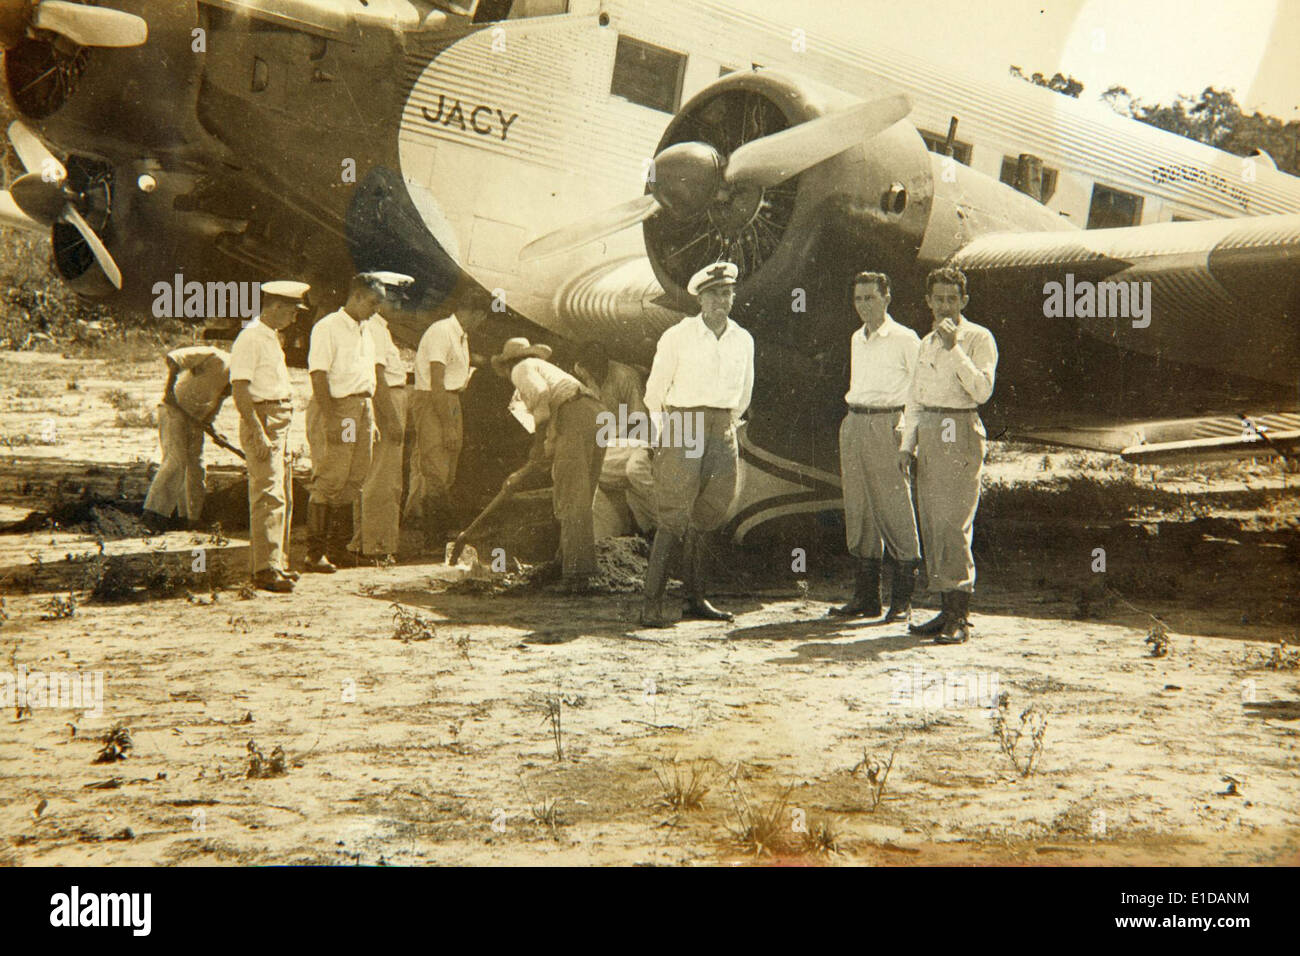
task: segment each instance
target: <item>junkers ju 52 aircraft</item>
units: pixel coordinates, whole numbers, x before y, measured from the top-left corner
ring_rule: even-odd
[[[418,306],[394,326],[405,345],[468,292],[485,295],[555,338],[604,340],[613,354],[648,363],[657,334],[693,306],[682,287],[699,266],[725,256],[742,266],[736,315],[757,340],[756,391],[742,445],[745,468],[730,530],[738,537],[773,517],[833,508],[839,498],[835,447],[854,319],[845,282],[857,269],[883,269],[895,279],[894,314],[924,332],[921,279],[931,266],[953,261],[972,278],[971,317],[993,329],[1002,353],[989,433],[1105,450],[1142,462],[1294,452],[1300,444],[1300,181],[1277,171],[1267,156],[1235,157],[1016,80],[980,80],[888,50],[887,39],[846,23],[843,37],[817,37],[722,4],[692,0],[0,0],[7,92],[21,118],[8,132],[26,173],[0,199],[5,224],[52,229],[57,270],[76,291],[148,309],[159,281],[237,282],[296,275],[331,294],[354,268],[398,269],[417,277]],[[1070,301],[1045,310],[1050,282]],[[1071,291],[1104,282],[1096,296]]]

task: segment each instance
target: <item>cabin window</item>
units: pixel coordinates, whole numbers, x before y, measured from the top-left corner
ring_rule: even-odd
[[[947,139],[946,135],[924,130],[918,130],[924,141],[927,148],[930,152],[944,155],[944,147]],[[954,140],[952,156],[959,163],[969,166],[971,157],[972,148],[971,144],[958,140]]]
[[[569,0],[515,0],[509,16],[510,19],[521,19],[563,14],[568,12]]]
[[[618,39],[611,90],[611,94],[637,104],[671,114],[679,108],[687,57],[683,54],[620,35]]]
[[[1140,222],[1144,202],[1143,197],[1108,187],[1096,184],[1093,191],[1087,224],[1087,229],[1129,227]]]
[[[1041,195],[1032,197],[1045,204],[1050,200],[1056,191],[1058,179],[1058,170],[1046,166],[1042,166]],[[1019,166],[1019,156],[1003,156],[1000,177],[1000,181],[1016,189]]]

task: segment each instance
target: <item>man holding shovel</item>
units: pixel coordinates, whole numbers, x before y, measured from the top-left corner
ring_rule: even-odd
[[[548,458],[552,463],[554,512],[561,525],[561,557],[565,587],[571,594],[587,591],[596,568],[592,506],[606,449],[598,443],[599,417],[604,408],[591,391],[574,377],[547,361],[552,352],[549,346],[531,343],[523,337],[507,339],[500,354],[492,357],[492,366],[499,376],[510,379],[516,390],[511,406],[526,428],[531,424],[534,440],[528,463],[508,478],[503,495],[517,487],[529,473],[542,466]]]
[[[214,347],[196,346],[173,350],[165,356],[169,374],[158,410],[159,435],[162,460],[144,503],[145,520],[151,527],[164,528],[174,512],[191,528],[198,526],[206,497],[205,474],[202,460],[204,437],[230,391],[227,353]]]

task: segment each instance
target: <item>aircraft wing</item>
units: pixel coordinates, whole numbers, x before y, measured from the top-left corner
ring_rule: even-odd
[[[1225,416],[1129,422],[1108,427],[1067,426],[1059,428],[1017,429],[1016,438],[1055,445],[1114,453],[1133,463],[1155,465],[1276,455],[1294,457],[1300,454],[1300,413],[1281,412],[1256,415]]]
[[[1294,383],[1300,350],[1300,214],[1157,224],[1115,229],[990,235],[972,241],[951,259],[974,280],[982,280],[1047,303],[1046,284],[1071,282],[1150,283],[1150,314],[1146,318],[1132,315],[1067,315],[1083,332],[1126,349],[1276,383]]]
[[[1188,418],[1172,416],[1098,426],[1064,422],[1013,429],[1019,438],[1122,454],[1127,460],[1153,463],[1300,453],[1300,215],[1286,215],[1158,224],[1116,229],[989,235],[971,242],[950,260],[967,274],[981,303],[1008,301],[1043,303],[1044,335],[1058,322],[1069,323],[1086,339],[1126,352],[1142,353],[1182,367],[1205,370],[1207,380],[1224,376],[1261,383],[1280,398],[1271,407],[1241,406],[1230,400],[1203,401],[1205,394],[1187,394]],[[1078,298],[1091,285],[1091,302]]]

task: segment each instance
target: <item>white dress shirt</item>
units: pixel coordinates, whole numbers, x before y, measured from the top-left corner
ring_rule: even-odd
[[[376,355],[373,342],[370,337],[362,333],[362,324],[343,309],[339,309],[318,321],[312,329],[308,359],[309,372],[326,371],[330,397],[339,398],[358,394],[373,395],[376,387],[375,369]]]
[[[685,318],[664,332],[659,340],[652,368],[646,384],[645,405],[653,413],[669,408],[707,407],[730,409],[734,420],[738,420],[750,406],[753,384],[753,339],[746,330],[729,318],[721,338],[716,336],[705,323],[701,315]]]
[[[523,403],[537,425],[547,423],[563,404],[586,390],[579,380],[547,361],[530,357],[517,362],[511,370],[510,378],[516,389],[516,395]]]
[[[415,389],[422,391],[430,391],[432,387],[429,370],[430,362],[438,362],[444,365],[443,387],[448,391],[461,391],[468,383],[471,373],[468,337],[454,314],[430,325],[421,338],[417,351],[415,365]]]
[[[868,336],[865,326],[859,328],[851,337],[851,367],[850,386],[845,398],[849,405],[879,408],[904,406],[907,402],[920,346],[920,339],[914,331],[898,323],[886,314],[880,327]]]
[[[229,363],[230,381],[248,381],[251,399],[256,402],[273,401],[288,401],[291,397],[290,377],[278,333],[260,322],[260,317],[250,322],[237,336],[232,345]]]
[[[380,313],[374,313],[362,326],[363,334],[370,337],[377,364],[383,366],[385,382],[390,387],[400,387],[406,385],[406,370],[402,362],[400,350],[393,340],[386,320]]]
[[[993,335],[989,330],[962,317],[957,326],[956,343],[952,349],[947,349],[937,332],[932,331],[921,341],[915,373],[904,417],[902,450],[915,451],[917,425],[922,406],[946,408],[973,409],[989,400],[993,392],[998,353]]]

